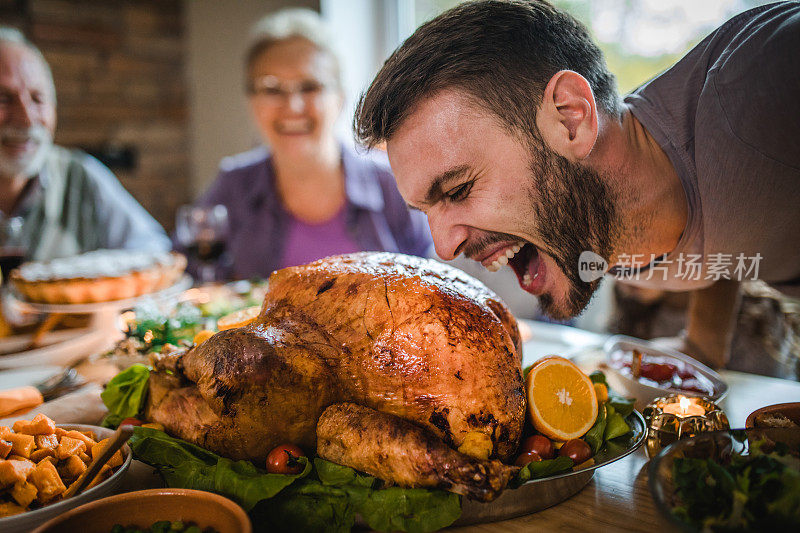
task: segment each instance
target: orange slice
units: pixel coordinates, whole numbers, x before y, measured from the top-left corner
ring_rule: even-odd
[[[222,317],[217,320],[217,327],[219,331],[242,327],[252,323],[259,315],[261,307],[259,306],[254,306],[228,314]]]
[[[534,426],[539,432],[552,439],[562,441],[581,437],[593,426],[598,413],[598,403],[593,384],[587,375],[569,360],[555,355],[542,359],[533,365],[526,379],[526,388],[528,403],[528,412]]]

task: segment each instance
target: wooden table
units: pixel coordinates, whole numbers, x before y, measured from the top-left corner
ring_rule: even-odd
[[[454,528],[449,531],[462,533],[473,532],[485,532],[576,531],[595,531],[604,533],[614,531],[637,531],[651,533],[677,531],[657,509],[648,487],[648,458],[641,447],[634,453],[614,463],[598,469],[589,484],[579,493],[558,505],[534,514],[506,521]],[[800,401],[800,383],[732,371],[719,372],[729,386],[729,393],[720,405],[728,415],[732,427],[743,427],[748,414],[760,407],[778,403]]]

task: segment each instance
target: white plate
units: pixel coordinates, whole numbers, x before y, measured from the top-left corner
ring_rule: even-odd
[[[5,390],[30,385],[34,385],[39,383],[64,371],[64,369],[57,366],[43,366],[39,367],[0,371],[0,390]]]
[[[110,341],[109,333],[105,330],[89,328],[80,328],[55,331],[45,335],[43,339],[44,347],[23,351],[13,351],[22,350],[31,343],[31,335],[21,335],[0,339],[0,358],[0,369],[7,369],[46,365],[54,365],[67,366],[81,358],[105,347]]]
[[[521,329],[527,328],[531,338],[523,342],[523,369],[537,360],[549,355],[558,355],[567,357],[576,352],[592,347],[601,347],[610,336],[592,332],[569,326],[526,320],[519,320]]]

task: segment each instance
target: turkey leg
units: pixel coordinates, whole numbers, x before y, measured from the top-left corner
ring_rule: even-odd
[[[403,487],[418,487],[443,489],[481,501],[491,501],[502,491],[518,469],[495,460],[479,460],[452,449],[433,433],[402,418],[353,403],[339,403],[330,406],[322,413],[317,425],[317,454],[324,459],[353,468],[384,480],[392,480]]]

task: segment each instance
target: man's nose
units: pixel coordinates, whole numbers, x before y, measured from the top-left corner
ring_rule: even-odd
[[[469,236],[467,227],[462,225],[449,223],[444,217],[438,216],[428,213],[429,223],[436,253],[443,260],[449,261],[456,258],[460,252],[460,248]]]

